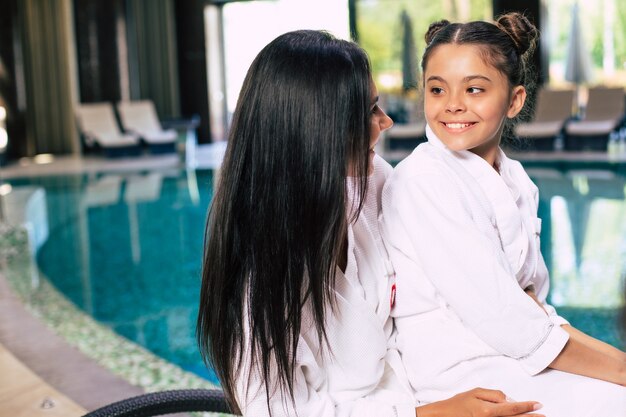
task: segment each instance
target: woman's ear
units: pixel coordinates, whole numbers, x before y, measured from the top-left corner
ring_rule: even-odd
[[[512,92],[511,97],[509,108],[507,112],[507,117],[512,118],[516,117],[523,107],[525,102],[526,96],[526,91],[524,86],[519,85],[513,88]]]

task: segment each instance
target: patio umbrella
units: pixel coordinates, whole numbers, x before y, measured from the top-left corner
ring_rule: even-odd
[[[406,10],[403,10],[401,17],[402,39],[402,50],[401,54],[402,62],[402,88],[404,92],[417,88],[418,84],[418,74],[417,51],[413,35],[412,21]]]
[[[578,86],[591,81],[592,76],[591,67],[591,59],[589,51],[585,46],[579,18],[578,5],[577,3],[572,6],[572,14],[571,25],[566,55],[565,78],[566,80],[576,84]]]

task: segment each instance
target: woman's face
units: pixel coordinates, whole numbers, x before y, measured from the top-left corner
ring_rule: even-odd
[[[371,93],[369,110],[370,126],[370,134],[368,154],[368,175],[373,172],[373,161],[375,154],[374,148],[378,142],[381,133],[393,125],[393,121],[378,105],[379,95],[375,83],[371,80]],[[357,175],[354,168],[353,162],[350,162],[348,168],[348,177],[354,177]]]
[[[371,83],[370,115],[371,119],[369,151],[369,167],[368,172],[371,173],[373,169],[373,160],[375,153],[374,148],[377,143],[382,132],[390,128],[393,124],[392,120],[378,105],[379,96],[377,88],[374,82],[372,80]]]

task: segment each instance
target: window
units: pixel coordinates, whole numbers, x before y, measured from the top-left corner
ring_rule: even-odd
[[[422,0],[358,0],[357,5],[357,25],[359,36],[359,42],[369,54],[372,64],[375,80],[381,92],[398,93],[402,90],[402,45],[401,14],[405,10],[411,20],[418,64],[425,47],[424,35],[430,23],[444,18],[453,21],[492,20],[492,0],[445,0],[441,2]]]
[[[579,25],[577,34],[572,33],[573,9],[574,2],[570,0],[551,0],[548,4],[549,23],[550,83],[554,85],[568,84],[565,75],[566,65],[570,40],[580,35],[582,51],[589,63],[591,75],[589,84],[626,85],[626,33],[623,29],[626,24],[626,2],[615,0],[578,0],[578,13]]]

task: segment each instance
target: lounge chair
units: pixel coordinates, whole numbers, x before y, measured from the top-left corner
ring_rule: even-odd
[[[174,152],[178,135],[177,131],[172,129],[164,130],[158,118],[153,102],[149,100],[142,100],[140,101],[125,101],[118,103],[117,107],[121,123],[125,131],[136,133],[148,146],[152,153]]]
[[[610,133],[618,128],[624,119],[625,101],[624,88],[593,87],[589,89],[587,105],[584,113],[584,117],[580,120],[574,120],[567,123],[565,129],[565,150],[581,150],[585,149],[606,151]]]
[[[414,99],[404,99],[404,104],[402,104],[404,118],[400,120],[394,120],[395,124],[384,133],[385,147],[385,151],[411,151],[419,144],[426,141],[425,131],[426,123],[424,113],[424,104],[423,97],[420,96]]]
[[[114,112],[112,104],[107,103],[78,104],[75,113],[78,127],[86,146],[92,148],[101,148],[107,156],[137,155],[141,152],[140,141],[137,135],[128,133],[122,133],[119,128]]]
[[[555,139],[562,133],[565,123],[573,117],[575,90],[555,90],[543,88],[539,91],[537,98],[537,103],[532,121],[525,123],[521,123],[516,126],[514,132],[516,137],[526,141],[529,148],[533,150],[554,150],[555,146]]]
[[[423,121],[416,121],[416,122],[405,124],[396,124],[389,129],[386,133],[387,150],[411,150],[421,143],[426,141],[425,132],[426,123]]]

